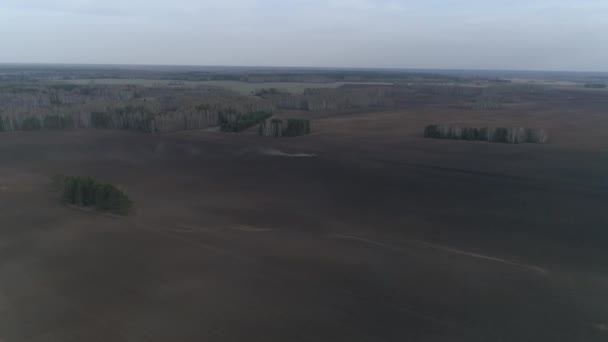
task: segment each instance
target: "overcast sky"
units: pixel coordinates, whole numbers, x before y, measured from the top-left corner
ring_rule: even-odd
[[[298,66],[417,68],[571,70],[608,71],[608,0],[207,0],[0,0],[0,63],[65,63]]]

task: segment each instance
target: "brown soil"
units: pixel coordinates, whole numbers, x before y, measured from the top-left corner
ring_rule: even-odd
[[[258,137],[252,132],[237,134],[196,131],[159,135],[109,131],[31,132],[0,133],[0,341],[356,341],[606,341],[608,333],[596,323],[608,321],[608,213],[605,206],[608,200],[608,118],[599,106],[523,105],[491,112],[468,112],[443,106],[430,106],[404,111],[331,116],[315,121],[315,135],[284,139]],[[136,212],[125,219],[66,208],[48,188],[51,174],[90,175],[124,187],[136,203]],[[546,128],[552,136],[549,145],[510,145],[423,139],[423,127],[433,122],[454,122],[475,126],[492,124]],[[292,158],[290,154],[311,154],[315,158]]]

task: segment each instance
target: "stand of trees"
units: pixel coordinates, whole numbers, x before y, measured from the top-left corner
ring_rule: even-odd
[[[493,109],[500,108],[505,104],[517,102],[543,93],[543,89],[506,83],[487,87],[476,87],[446,84],[413,83],[397,85],[350,84],[335,88],[306,89],[303,94],[292,94],[271,89],[257,91],[257,95],[272,102],[277,108],[285,109],[311,111],[343,111],[397,108],[406,103],[430,103],[444,101],[465,102],[467,108],[478,109]]]
[[[219,117],[220,130],[224,132],[240,132],[246,129],[262,122],[267,119],[273,115],[271,112],[259,111],[244,114],[240,114],[232,112],[230,113],[221,113]]]
[[[243,124],[250,125],[247,121],[253,117],[258,124],[256,112],[272,112],[275,107],[268,101],[238,94],[222,89],[210,88],[141,87],[125,85],[104,86],[90,85],[51,85],[37,84],[4,86],[0,84],[0,131],[83,128],[112,129],[125,129],[146,132],[163,132],[206,128],[220,125],[220,117],[224,116],[225,127],[238,130],[242,129]],[[238,126],[232,124],[236,117],[242,117]]]
[[[310,120],[298,119],[289,119],[285,120],[277,119],[270,119],[272,120],[267,120],[261,123],[258,130],[260,135],[266,136],[279,137],[292,137],[304,135],[311,133],[311,129]]]
[[[132,209],[133,203],[124,191],[110,184],[101,182],[89,177],[78,177],[58,175],[53,177],[53,184],[56,190],[60,191],[62,200],[67,204],[82,207],[95,209],[121,215],[127,215]]]
[[[493,128],[489,127],[477,128],[464,128],[454,125],[428,125],[424,131],[424,136],[429,138],[461,140],[480,141],[515,144],[524,143],[546,143],[548,140],[548,133],[543,129],[518,127],[516,128]]]

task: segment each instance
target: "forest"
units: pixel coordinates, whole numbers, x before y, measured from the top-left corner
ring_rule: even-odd
[[[241,116],[259,112],[272,113],[274,109],[273,104],[254,97],[242,96],[222,89],[212,88],[187,89],[138,87],[134,86],[104,86],[88,85],[84,86],[68,85],[6,85],[0,88],[0,131],[83,128],[112,129],[125,129],[146,132],[164,132],[204,128],[218,126],[225,117]]]
[[[496,77],[465,79],[457,76],[440,76],[428,73],[410,74],[406,72],[334,71],[323,73],[307,71],[275,72],[249,71],[245,73],[238,70],[223,74],[211,71],[188,71],[188,79],[231,79],[242,82],[258,82],[259,88],[250,95],[245,95],[217,86],[204,85],[184,86],[173,70],[132,70],[111,72],[103,69],[82,70],[76,69],[62,70],[32,70],[28,72],[0,73],[0,131],[25,131],[87,128],[102,129],[120,129],[151,133],[156,133],[213,128],[218,128],[223,132],[242,132],[280,113],[287,113],[279,117],[290,117],[292,112],[343,113],[397,109],[419,104],[448,103],[458,108],[475,111],[500,110],[514,104],[558,98],[577,102],[577,98],[560,89],[536,84],[517,84],[509,82],[498,82]],[[296,81],[319,82],[337,81],[362,82],[344,84],[334,88],[329,87],[307,88],[300,93],[264,86],[267,82]],[[113,75],[121,79],[130,77],[172,79],[175,85],[94,84],[94,79]],[[289,129],[289,124],[276,121],[258,129],[269,135],[281,136],[307,134],[307,129]],[[91,84],[72,84],[63,81],[84,78],[91,77]],[[584,97],[603,101],[603,95],[590,90]],[[602,82],[581,84],[581,88],[599,88]]]

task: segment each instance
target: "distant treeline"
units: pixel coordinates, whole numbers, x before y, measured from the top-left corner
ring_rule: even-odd
[[[0,131],[83,128],[114,129],[125,129],[146,132],[163,132],[205,128],[219,126],[222,117],[255,116],[259,112],[272,113],[275,107],[269,102],[241,95],[215,88],[185,89],[165,88],[148,88],[132,86],[82,86],[66,84],[67,85],[26,85],[0,86]]]
[[[51,114],[43,117],[42,120],[37,116],[31,116],[22,118],[22,120],[16,120],[10,117],[6,117],[0,116],[0,131],[4,131],[25,130],[23,131],[46,129],[65,129],[74,128],[75,124],[73,118],[71,117],[58,114]]]
[[[493,96],[483,95],[476,98],[474,103],[467,107],[474,110],[486,110],[499,109],[503,107],[503,103],[507,102],[507,100],[499,96]]]
[[[285,92],[268,90],[264,91],[258,91],[257,95],[269,101],[278,108],[293,110],[316,111],[332,111],[353,110],[372,109],[391,108],[396,106],[399,95],[398,89],[391,86],[369,86],[351,87],[346,86],[337,88],[324,88],[306,89],[303,94],[292,94]]]
[[[127,215],[132,209],[133,203],[124,191],[110,184],[101,182],[89,177],[78,177],[57,175],[52,178],[54,188],[60,192],[62,200],[67,204],[71,205],[99,210],[121,215]]]
[[[44,116],[42,120],[36,116],[25,117],[20,120],[0,116],[0,131],[14,131],[19,130],[28,131],[46,129],[52,130],[59,129],[68,129],[78,127],[102,129],[125,129],[146,132],[157,132],[194,129],[216,126],[220,126],[222,132],[240,132],[259,123],[273,115],[272,112],[258,111],[249,113],[221,112],[211,114],[205,113],[194,113],[190,115],[162,114],[155,114],[142,107],[126,107],[104,112],[97,111],[90,114],[89,124],[85,126],[76,125],[74,117],[55,114]]]
[[[583,86],[586,88],[596,88],[600,89],[607,88],[607,84],[601,83],[588,83]]]
[[[289,70],[281,68],[251,69],[236,68],[229,70],[194,69],[190,70],[180,67],[151,67],[147,70],[138,67],[132,69],[122,68],[90,67],[83,68],[75,66],[58,69],[54,67],[47,68],[24,66],[5,67],[7,72],[0,73],[0,81],[21,82],[45,80],[98,79],[137,79],[160,80],[193,81],[228,80],[251,82],[324,82],[403,81],[459,82],[462,78],[452,75],[441,75],[441,72],[426,71],[428,72],[399,70],[331,70],[295,69]]]
[[[267,120],[261,123],[258,130],[260,135],[266,136],[279,137],[292,137],[304,135],[311,133],[311,127],[310,120],[298,119],[289,119],[285,120],[279,119],[270,119],[272,120]]]
[[[215,87],[196,87],[186,88],[164,87],[142,87],[130,85],[75,85],[71,84],[45,85],[40,83],[0,85],[0,131],[83,128],[114,129],[125,129],[146,132],[165,132],[220,127],[221,131],[238,132],[261,122],[277,109],[317,112],[341,112],[395,109],[419,104],[450,103],[469,109],[483,110],[501,108],[508,104],[555,98],[558,94],[549,88],[532,85],[500,84],[484,87],[447,83],[426,83],[421,81],[391,85],[352,84],[336,88],[307,89],[301,94],[294,94],[272,88],[258,91],[256,96],[244,96]]]
[[[512,83],[512,81],[507,79],[495,78],[491,78],[486,80],[490,83]]]
[[[397,108],[411,104],[418,104],[444,102],[452,102],[468,109],[485,110],[502,108],[506,104],[538,100],[552,95],[549,88],[533,85],[522,85],[505,82],[486,87],[476,87],[458,84],[443,84],[421,83],[386,85],[362,84],[346,85],[336,88],[321,88],[307,89],[301,94],[293,94],[273,88],[257,90],[257,95],[271,102],[276,107],[281,109],[317,112],[321,111],[347,111],[388,109]]]
[[[289,92],[285,90],[274,88],[260,88],[262,89],[257,89],[254,91],[254,95],[262,97],[265,96],[281,94],[289,94]]]
[[[463,140],[480,141],[515,144],[524,143],[546,143],[548,139],[547,132],[543,129],[518,127],[516,128],[498,128],[486,127],[480,128],[462,127],[455,125],[435,125],[428,125],[424,131],[424,136],[430,138],[446,139]]]

